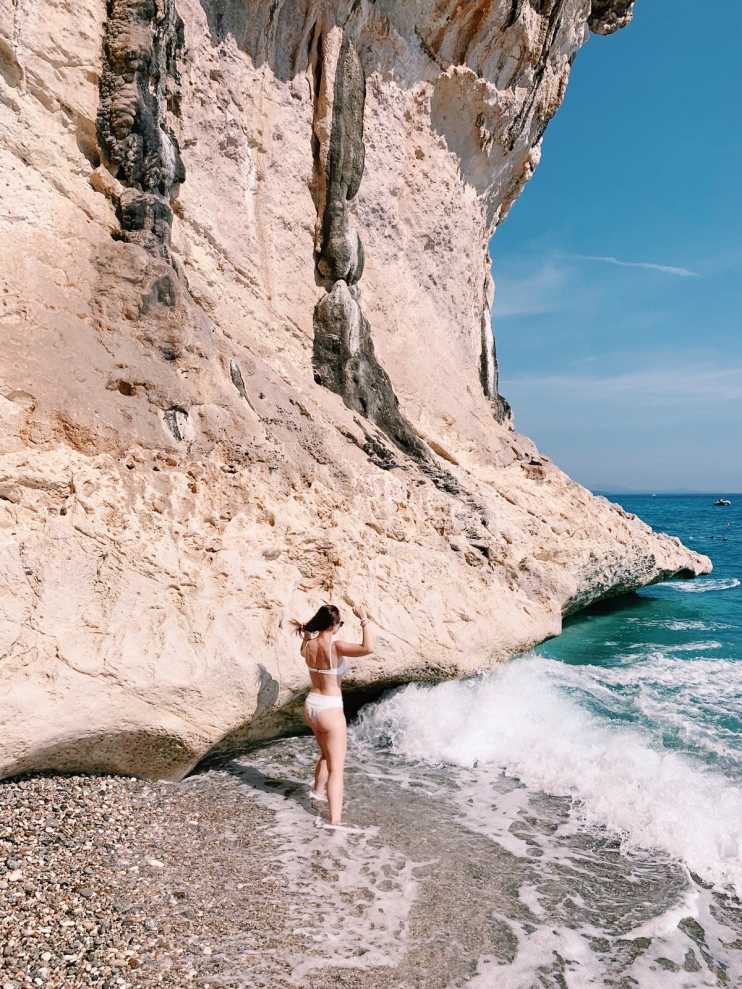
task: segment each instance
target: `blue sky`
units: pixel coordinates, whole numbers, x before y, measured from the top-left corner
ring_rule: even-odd
[[[719,0],[701,14],[697,0],[638,0],[633,24],[608,38],[593,36],[577,55],[564,104],[545,134],[541,165],[490,244],[496,287],[494,322],[503,393],[513,405],[517,430],[527,434],[575,478],[595,490],[663,490],[742,491],[742,127],[740,121],[742,9],[734,0]]]

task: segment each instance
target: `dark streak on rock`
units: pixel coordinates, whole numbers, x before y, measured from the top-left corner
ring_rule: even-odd
[[[143,296],[140,308],[140,314],[145,315],[158,305],[163,305],[171,308],[175,306],[178,300],[178,291],[177,280],[172,273],[169,271],[153,280],[149,286],[147,293]]]
[[[179,99],[177,59],[184,46],[184,27],[172,0],[108,0],[102,66],[97,132],[103,158],[110,171],[127,189],[117,205],[117,214],[121,228],[120,239],[140,243],[151,254],[170,260],[171,202],[185,178],[185,170],[176,137],[166,122],[166,111],[178,115]]]
[[[6,39],[0,37],[0,74],[10,88],[18,88],[22,81],[23,77],[23,70],[11,45]]]
[[[248,394],[244,381],[244,377],[240,366],[236,359],[232,358],[229,363],[229,371],[230,379],[240,395],[257,417],[259,415]],[[252,369],[248,360],[247,369],[247,373],[250,374],[254,372],[254,365]],[[291,399],[292,403],[295,400]]]
[[[426,40],[416,25],[414,30],[422,51],[437,65],[444,71],[446,71],[447,67],[440,59],[437,54]]]
[[[505,28],[506,30],[514,25],[519,18],[523,3],[523,0],[511,0],[511,9],[507,20],[505,24]]]
[[[428,448],[401,411],[389,376],[376,358],[369,324],[358,303],[356,290],[350,287],[362,276],[363,250],[360,239],[350,221],[348,203],[357,195],[364,169],[363,123],[365,99],[365,76],[357,53],[348,36],[344,34],[335,68],[332,121],[324,175],[324,213],[320,216],[321,232],[316,258],[318,275],[328,291],[314,307],[313,369],[315,382],[341,395],[346,405],[378,426],[400,451],[415,460],[422,471],[437,487],[450,493],[458,493],[461,487],[453,476],[439,467]],[[367,434],[364,449],[371,460],[384,470],[400,466],[389,450]],[[317,60],[314,91],[318,100],[323,75],[333,70],[327,63],[327,48],[321,35],[317,40]],[[319,139],[314,132],[312,147],[316,168],[320,167],[321,148]]]
[[[243,399],[247,399],[247,395],[243,377],[238,363],[233,359],[231,359],[229,365],[230,378],[238,392]]]
[[[313,359],[315,378],[319,383],[342,396],[347,406],[378,425],[403,452],[418,459],[428,459],[427,449],[410,424],[399,410],[399,404],[388,375],[376,358],[369,324],[345,282],[341,280],[335,283],[331,292],[319,300],[314,313],[314,338]]]
[[[181,441],[185,439],[184,426],[188,419],[188,412],[180,406],[173,406],[165,411],[163,415],[164,422],[176,440]]]
[[[589,21],[589,28],[595,33],[604,35],[612,33],[626,26],[631,21],[633,14],[634,0],[592,0],[591,11]]]
[[[278,682],[269,672],[263,664],[257,664],[260,682],[256,703],[255,717],[263,714],[273,709],[279,696],[280,686]]]
[[[480,381],[485,396],[491,401],[495,419],[501,424],[505,424],[511,419],[512,411],[508,402],[499,392],[499,367],[497,358],[495,338],[491,328],[491,314],[487,291],[487,282],[485,281],[483,293],[481,324]]]
[[[357,194],[363,174],[365,157],[364,135],[365,75],[357,53],[348,38],[344,36],[341,46],[334,83],[333,116],[326,167],[324,213],[321,219],[321,240],[316,260],[320,277],[335,281],[342,278],[351,285],[360,279],[363,268],[363,251],[360,238],[350,222],[347,205]],[[320,62],[324,53],[320,47]]]
[[[529,98],[524,104],[511,128],[508,144],[508,149],[512,151],[525,126],[539,92],[553,44],[561,25],[561,17],[563,5],[563,0],[549,0],[543,6],[542,15],[548,19],[543,44],[534,72],[533,81]],[[540,123],[539,138],[542,136],[550,117]]]
[[[400,466],[399,461],[388,447],[376,437],[366,431],[365,436],[365,441],[362,448],[372,463],[384,470],[388,470],[396,468]]]

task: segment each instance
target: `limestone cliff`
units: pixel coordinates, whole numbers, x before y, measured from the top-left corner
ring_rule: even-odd
[[[571,62],[589,33],[623,26],[631,12],[622,0],[342,0],[62,0],[53,6],[0,0],[0,326],[0,582],[0,774],[33,768],[98,769],[178,777],[204,756],[295,725],[306,676],[286,619],[309,614],[322,599],[366,601],[379,629],[377,654],[352,672],[350,688],[480,670],[558,631],[564,613],[673,574],[704,573],[710,563],[574,483],[512,428],[507,404],[498,394],[488,239],[535,169],[545,127],[563,99]]]

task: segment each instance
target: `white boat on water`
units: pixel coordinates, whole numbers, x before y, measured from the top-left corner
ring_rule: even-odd
[[[730,499],[720,498],[714,501],[713,505],[717,507],[726,507],[731,505]]]

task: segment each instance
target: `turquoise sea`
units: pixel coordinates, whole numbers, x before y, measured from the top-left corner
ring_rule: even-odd
[[[693,989],[742,986],[742,498],[731,494],[731,508],[713,508],[713,496],[619,496],[612,499],[714,560],[714,574],[691,581],[671,581],[585,612],[568,622],[561,636],[487,675],[438,685],[402,687],[363,709],[351,730],[347,779],[348,820],[364,831],[330,838],[309,826],[312,810],[305,796],[314,748],[306,737],[280,741],[242,759],[263,782],[251,794],[273,808],[297,904],[308,904],[317,945],[276,969],[253,970],[251,985],[307,984],[320,974],[324,985],[347,985],[340,973],[365,971],[368,986],[468,987],[474,989],[580,989],[594,987]]]
[[[657,529],[678,536],[687,546],[712,558],[714,573],[693,581],[673,581],[645,589],[636,595],[575,618],[558,637],[537,650],[539,654],[584,672],[583,680],[576,679],[572,693],[583,707],[598,717],[638,727],[665,749],[682,753],[737,780],[742,779],[742,496],[731,497],[731,507],[714,507],[715,496],[607,496]]]

